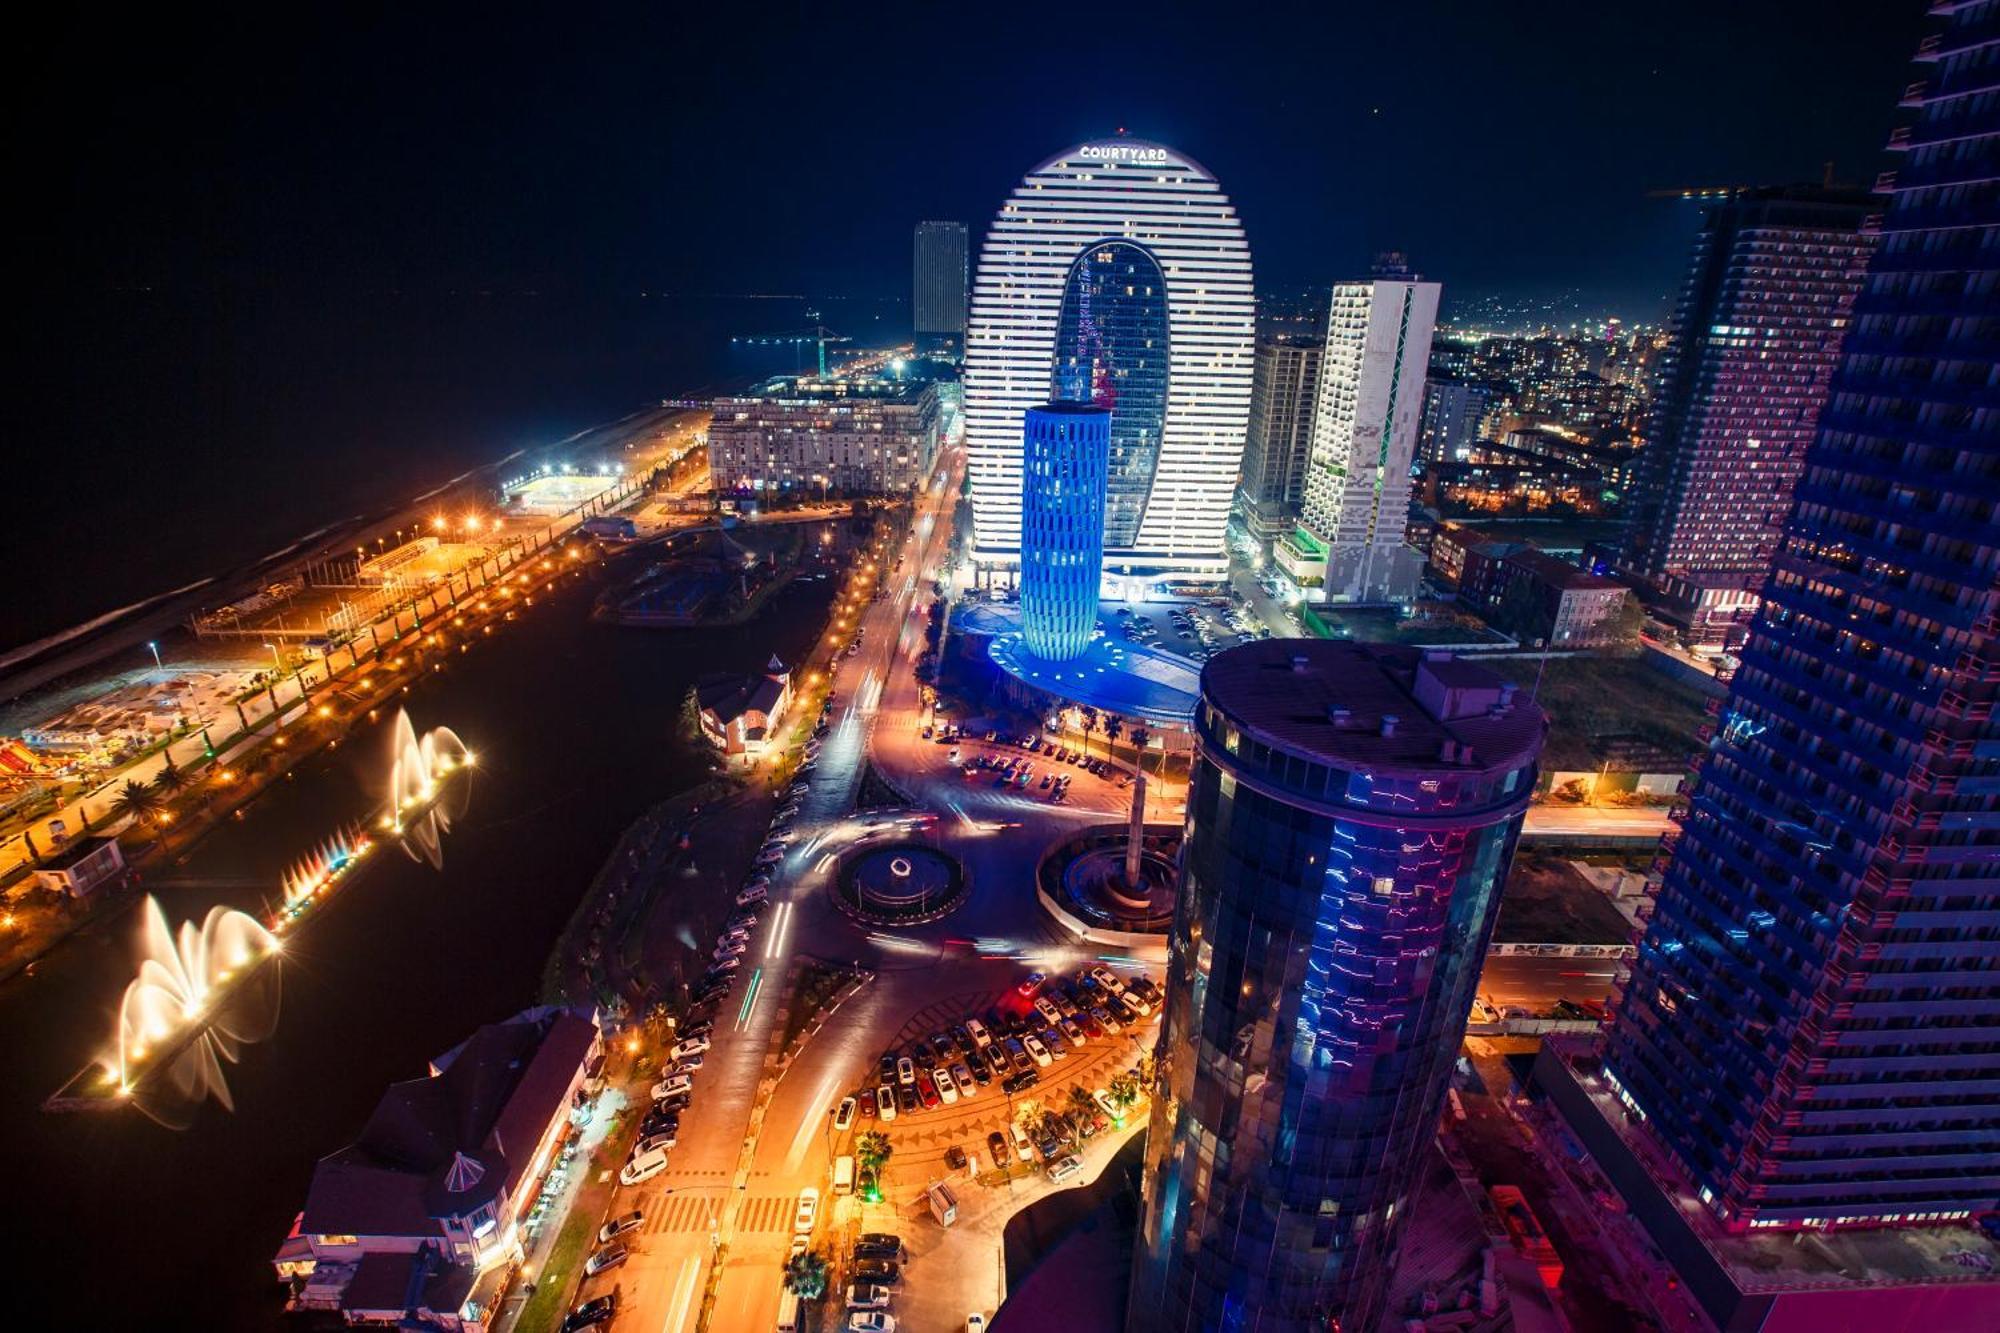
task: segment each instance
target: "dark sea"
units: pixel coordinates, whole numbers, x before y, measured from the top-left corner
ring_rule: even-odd
[[[831,329],[866,344],[907,336],[907,304],[894,301],[628,292],[577,294],[516,289],[399,291],[244,287],[208,289],[86,289],[36,297],[16,321],[10,393],[0,396],[8,479],[0,549],[8,594],[0,599],[0,653],[272,552],[324,525],[395,503],[518,449],[552,445],[580,431],[658,402],[810,365],[813,347],[747,348],[730,338],[804,329],[817,310]]]

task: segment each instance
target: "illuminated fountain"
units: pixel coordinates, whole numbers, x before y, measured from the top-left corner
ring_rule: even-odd
[[[220,1064],[237,1060],[241,1047],[266,1039],[276,1027],[280,940],[247,912],[213,906],[198,927],[191,919],[172,932],[158,900],[148,895],[142,909],[139,968],[120,1000],[111,1055],[98,1072],[96,1094],[130,1102],[163,1124],[184,1125],[195,1106],[211,1096],[227,1108],[234,1107]]]
[[[282,904],[273,920],[273,930],[284,930],[310,909],[314,902],[334,888],[357,861],[369,851],[373,844],[356,826],[349,826],[322,842],[312,853],[295,863],[284,875]]]
[[[463,814],[466,803],[466,783],[447,780],[473,765],[474,757],[451,728],[436,727],[419,738],[406,712],[400,709],[392,726],[392,767],[387,810],[380,821],[384,829],[398,836],[409,856],[441,867],[441,839],[455,817]]]

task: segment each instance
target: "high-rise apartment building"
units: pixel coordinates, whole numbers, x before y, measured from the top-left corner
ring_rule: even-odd
[[[1408,600],[1414,595],[1423,557],[1405,542],[1411,484],[1410,472],[1423,402],[1423,388],[1441,288],[1438,284],[1387,271],[1371,280],[1337,285],[1333,290],[1322,361],[1300,523],[1273,548],[1276,565],[1308,601],[1370,603]]]
[[[1740,191],[1712,208],[1698,237],[1679,298],[1644,455],[1625,565],[1682,604],[1692,646],[1708,651],[1728,646],[1740,635],[1747,598],[1727,595],[1753,589],[1767,576],[1805,454],[1821,411],[1873,241],[1861,224],[1879,201],[1864,192],[1797,186]]]
[[[968,298],[968,235],[965,223],[948,221],[922,221],[915,228],[913,250],[913,326],[918,353],[956,358],[962,351],[967,322]]]
[[[1261,542],[1271,541],[1296,524],[1303,495],[1304,471],[1310,447],[1324,337],[1317,334],[1279,334],[1258,339],[1240,489],[1243,516],[1250,535]]]
[[[1379,1327],[1391,1263],[1423,1154],[1430,1149],[1547,728],[1542,712],[1482,667],[1409,649],[1345,641],[1273,640],[1225,650],[1203,667],[1179,900],[1169,938],[1167,980],[1127,1327],[1130,1333],[1299,1333]]]
[[[1065,661],[1080,656],[1097,630],[1105,515],[1105,501],[1112,416],[1102,408],[1079,402],[1056,401],[1027,411],[1024,417],[1020,603],[1023,638],[1028,651],[1047,661]]]
[[[1023,413],[1056,397],[1082,396],[1113,413],[1105,521],[1106,568],[1123,575],[1226,570],[1225,529],[1242,459],[1252,382],[1254,303],[1249,252],[1233,206],[1209,172],[1174,149],[1119,137],[1075,146],[1036,167],[1007,199],[984,240],[977,269],[965,361],[965,422],[976,561],[988,569],[1019,565]]]
[[[2000,298],[2000,2],[1937,3],[1945,28],[1919,49],[1929,75],[1903,95],[1916,120],[1889,141],[1904,160],[1878,184],[1889,196],[1876,247],[1783,534],[1607,1043],[1604,1072],[1723,1226],[1733,1230],[1951,1221],[2000,1209],[2000,617],[2000,401],[1994,389]],[[1855,243],[1829,231],[1817,241],[1838,264],[1819,281],[1837,288]],[[1755,313],[1727,315],[1731,327],[1755,327]]]
[[[1469,460],[1494,395],[1491,385],[1433,373],[1426,379],[1416,455],[1417,462],[1422,465],[1444,462],[1461,462]]]

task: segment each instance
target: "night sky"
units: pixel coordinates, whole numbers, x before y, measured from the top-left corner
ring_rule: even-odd
[[[18,180],[14,254],[38,285],[339,283],[904,294],[911,223],[929,216],[983,223],[1024,170],[1065,145],[1122,127],[1187,151],[1217,174],[1243,214],[1262,283],[1324,283],[1362,269],[1376,249],[1399,248],[1450,293],[1524,295],[1579,288],[1587,302],[1638,317],[1656,313],[1681,261],[1690,209],[1644,196],[1651,187],[1816,179],[1829,158],[1849,180],[1872,179],[1923,20],[1920,0],[1867,3],[1323,3],[1065,7],[1003,21],[982,5],[690,5],[449,8],[430,4],[121,9],[71,8],[71,30],[15,50]]]

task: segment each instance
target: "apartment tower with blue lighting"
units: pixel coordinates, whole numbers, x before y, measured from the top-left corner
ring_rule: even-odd
[[[1081,655],[1096,631],[1105,536],[1107,479],[1112,432],[1112,412],[1085,402],[1058,401],[1026,410],[1023,422],[1019,591],[1023,640],[1029,652],[1047,661],[1066,661]]]

